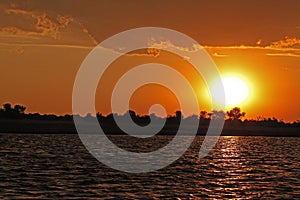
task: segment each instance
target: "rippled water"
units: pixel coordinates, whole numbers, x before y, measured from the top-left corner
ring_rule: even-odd
[[[103,165],[90,155],[82,144],[77,135],[27,135],[0,134],[0,199],[22,198],[35,199],[47,198],[60,199],[64,198],[78,199],[91,198],[95,199],[142,198],[151,199],[162,198],[179,199],[218,198],[242,199],[265,198],[282,198],[291,199],[300,198],[300,138],[245,137],[221,137],[214,150],[210,155],[201,160],[197,159],[198,153],[203,137],[197,137],[192,146],[181,158],[171,165],[156,172],[141,174],[130,174],[116,171]],[[112,136],[111,140],[127,149],[149,148],[161,144],[165,145],[172,138],[168,136],[160,136],[146,142],[134,141],[135,146],[131,144],[125,136]]]

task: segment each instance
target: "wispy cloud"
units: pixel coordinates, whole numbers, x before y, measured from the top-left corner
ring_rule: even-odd
[[[0,30],[0,34],[3,36],[10,37],[8,36],[13,37],[23,37],[21,36],[25,37],[32,36],[37,36],[41,35],[40,33],[33,31],[28,31],[15,27],[1,27]]]
[[[76,45],[66,44],[48,44],[44,43],[40,44],[32,44],[16,43],[12,43],[14,44],[8,43],[0,43],[1,46],[14,47],[18,48],[20,47],[24,48],[22,47],[47,47],[64,48],[72,48],[83,49],[87,49],[91,50],[95,47],[93,46]]]
[[[126,53],[126,56],[142,56],[157,57],[159,56],[161,52],[160,49],[152,48],[146,48],[148,49],[143,49],[132,52]]]
[[[174,44],[170,41],[163,41],[157,42],[154,40],[148,42],[148,46],[151,48],[167,49],[170,48],[177,50],[188,52],[195,52],[201,50],[203,50],[203,47],[197,44],[186,44],[185,47]]]
[[[177,50],[190,53],[200,51],[205,49],[213,56],[219,58],[225,58],[235,54],[241,54],[241,51],[246,51],[248,50],[256,53],[261,55],[270,56],[300,57],[300,39],[294,38],[285,37],[285,39],[277,41],[272,42],[266,45],[262,45],[262,39],[258,40],[255,45],[242,45],[220,46],[214,46],[208,45],[202,46],[198,44],[194,44],[189,47],[184,47],[174,44],[170,41],[157,42],[153,41],[148,42],[149,48],[166,49],[164,50],[173,49]]]
[[[90,33],[88,29],[83,26],[82,23],[81,23],[77,21],[78,24],[82,27],[82,31],[87,34],[89,38],[90,38],[94,45],[98,45],[100,43],[94,38],[96,37],[93,37],[91,33]]]
[[[25,22],[23,23],[28,25],[21,26],[18,24],[10,24],[0,28],[0,43],[5,43],[5,42],[17,45],[23,44],[28,42],[30,46],[47,46],[51,47],[90,48],[98,44],[98,42],[86,27],[78,20],[68,15],[57,14],[28,10],[17,8],[17,5],[12,5],[8,8],[1,9],[7,15],[15,17],[19,17],[19,21]],[[229,50],[264,50],[259,52],[267,56],[277,56],[300,57],[300,39],[293,37],[286,37],[283,39],[266,44],[260,39],[253,45],[243,45],[217,46],[207,45],[203,46],[195,44],[183,45],[174,44],[169,41],[159,42],[153,41],[149,41],[148,45],[149,47],[148,52],[138,52],[139,55],[149,56],[157,56],[161,53],[156,49],[166,49],[171,48],[179,51],[192,52],[200,51],[204,49],[210,51],[211,55],[218,58],[224,58],[230,56],[233,51],[226,51]],[[16,40],[15,38],[19,38],[21,40]],[[22,18],[30,19],[29,21]],[[84,40],[80,39],[85,36]],[[23,40],[27,38],[29,40]]]
[[[268,53],[265,55],[270,56],[276,56],[291,57],[300,57],[300,54],[286,53]]]
[[[0,27],[0,43],[6,43],[18,46],[20,42],[21,43],[29,43],[29,45],[34,46],[42,45],[45,46],[58,46],[67,47],[78,48],[82,45],[82,48],[89,48],[98,44],[96,40],[89,32],[87,28],[82,25],[79,21],[68,15],[53,14],[49,14],[45,12],[34,11],[30,11],[22,9],[16,8],[16,6],[9,8],[5,8],[1,11],[8,17],[13,17],[14,20],[4,26]]]
[[[15,35],[27,35],[46,36],[51,37],[55,39],[59,39],[60,30],[64,28],[69,25],[69,23],[73,21],[74,20],[70,16],[66,16],[58,15],[54,17],[51,17],[45,13],[33,13],[35,12],[19,9],[11,8],[5,10],[5,13],[11,15],[21,15],[29,16],[36,21],[35,22],[34,26],[35,30],[34,31],[30,31],[16,27],[2,27],[0,30],[1,31]]]
[[[6,9],[5,12],[7,14],[16,14],[25,15],[29,15],[33,16],[34,14],[33,12],[20,9],[10,8],[8,9]]]
[[[293,38],[285,37],[285,39],[277,41],[272,42],[269,44],[264,46],[260,44],[262,44],[262,40],[258,40],[255,45],[242,45],[244,44],[239,45],[221,46],[223,45],[218,46],[214,45],[206,45],[202,46],[195,44],[190,48],[178,46],[174,44],[169,41],[157,43],[153,42],[154,43],[149,43],[149,46],[155,48],[167,48],[172,47],[177,49],[180,50],[192,52],[197,51],[204,49],[217,49],[215,48],[222,49],[261,49],[282,50],[300,50],[300,39],[296,38]],[[219,56],[217,52],[215,56]],[[220,56],[222,56],[222,54],[219,55]]]
[[[219,57],[228,57],[230,55],[225,54],[221,54],[216,52],[212,54],[214,55],[212,56]]]
[[[213,52],[218,50],[222,52],[222,51],[231,50],[256,50],[259,52],[264,53],[264,55],[269,56],[277,56],[296,57],[300,57],[300,39],[296,38],[293,38],[285,37],[285,39],[277,41],[271,42],[270,44],[262,46],[262,40],[258,40],[255,45],[242,45],[222,46],[211,46],[207,45],[203,47],[208,50]],[[212,54],[216,57],[227,57],[222,54],[214,53]],[[228,53],[224,55],[229,55],[229,53]]]
[[[269,47],[277,48],[281,48],[292,47],[298,45],[300,45],[300,39],[296,38],[293,38],[285,37],[285,39],[274,42],[273,41]]]

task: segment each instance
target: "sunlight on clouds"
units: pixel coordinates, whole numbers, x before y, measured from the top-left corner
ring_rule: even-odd
[[[140,51],[130,52],[124,56],[125,62],[133,62],[128,59],[148,61],[159,61],[167,63],[167,59],[163,59],[164,49],[184,52],[181,58],[170,64],[176,66],[178,70],[183,70],[187,75],[191,73],[183,62],[189,61],[192,57],[186,56],[195,52],[206,50],[217,65],[221,74],[242,74],[248,79],[247,84],[251,91],[255,91],[255,95],[250,95],[251,99],[244,102],[242,107],[250,118],[258,114],[267,116],[271,114],[287,119],[296,119],[300,114],[294,111],[300,98],[295,91],[299,91],[299,63],[300,51],[299,22],[297,6],[290,5],[288,11],[282,11],[279,16],[276,6],[269,7],[269,3],[263,3],[265,7],[256,7],[246,6],[240,7],[233,3],[228,2],[216,7],[213,14],[199,0],[181,7],[179,3],[159,2],[155,10],[152,2],[141,2],[142,9],[137,9],[139,3],[126,1],[110,2],[96,1],[92,3],[83,3],[69,0],[59,1],[14,1],[6,0],[0,2],[0,39],[1,71],[6,72],[1,74],[1,90],[3,94],[2,100],[23,102],[34,110],[41,112],[70,112],[70,93],[72,89],[73,79],[83,59],[98,43],[115,34],[132,28],[153,25],[153,21],[158,26],[177,30],[193,38],[202,45],[186,44],[179,40],[171,40],[167,38],[160,43],[150,39],[144,43],[150,47]],[[199,83],[193,79],[199,93],[199,99],[203,99],[203,103],[206,107],[206,98],[205,83]],[[125,47],[119,46],[115,49],[109,49],[114,53],[119,54],[126,51]],[[259,9],[254,16],[251,8]],[[171,6],[167,15],[165,14],[167,6]],[[282,112],[278,110],[278,105],[282,105]],[[184,10],[186,15],[177,15]],[[231,22],[231,26],[224,26],[227,22]],[[227,13],[235,13],[239,18]],[[14,74],[13,79],[6,74]],[[162,48],[160,52],[156,48]],[[122,63],[118,66],[126,66]]]
[[[258,54],[270,56],[283,56],[300,57],[300,39],[294,38],[285,37],[285,39],[277,41],[272,42],[268,45],[262,46],[262,40],[258,40],[255,45],[243,45],[221,46],[214,46],[206,45],[202,46],[193,44],[191,48],[174,44],[168,41],[157,43],[155,41],[149,42],[149,46],[153,48],[171,48],[187,52],[195,52],[203,49],[203,48],[207,50],[212,56],[217,57],[223,58],[230,56],[236,49],[240,53],[242,52],[239,50],[255,50],[257,55]]]
[[[27,11],[27,10],[12,8],[7,8],[2,10],[5,18],[9,18],[10,23],[6,23],[5,26],[0,27],[0,42],[5,46],[14,45],[18,46],[23,45],[27,45],[36,46],[43,45],[47,46],[56,45],[61,45],[65,47],[74,48],[80,48],[80,46],[92,48],[94,46],[99,44],[89,32],[87,28],[82,25],[79,21],[68,15],[64,15],[42,12]]]
[[[186,52],[196,52],[204,49],[203,48],[203,47],[197,44],[183,44],[177,45],[179,44],[173,44],[172,42],[168,41],[161,42],[157,43],[156,41],[152,41],[148,43],[148,46],[151,48],[156,48],[167,49],[169,48]]]
[[[212,56],[219,57],[228,57],[230,55],[222,54],[216,52],[212,54],[214,55]]]
[[[7,9],[6,8],[5,13],[10,14],[16,14],[25,15],[29,15],[33,16],[35,14],[33,12],[20,9],[16,9],[12,8],[11,9]]]
[[[300,57],[300,54],[286,53],[268,53],[265,55],[270,56],[279,56],[294,57]]]
[[[271,43],[270,47],[279,48],[292,47],[298,45],[298,48],[300,48],[300,39],[296,38],[290,38],[286,36],[285,39],[281,40]]]
[[[268,45],[262,46],[262,40],[257,40],[256,45],[250,46],[252,45],[243,45],[221,46],[209,46],[207,45],[203,47],[208,51],[209,53],[215,57],[220,57],[218,58],[226,57],[230,55],[245,54],[240,50],[247,51],[245,50],[252,51],[257,55],[268,56],[277,56],[296,57],[300,57],[300,39],[294,38],[285,37],[285,39],[277,41],[272,42]]]
[[[5,13],[9,15],[16,15],[15,17],[20,19],[18,20],[22,20],[22,17],[27,16],[29,16],[36,21],[34,25],[35,31],[26,31],[26,29],[23,29],[12,26],[13,27],[4,27],[0,30],[4,29],[7,33],[10,33],[14,35],[29,35],[46,36],[51,37],[55,39],[59,39],[60,35],[60,30],[64,28],[69,25],[69,23],[73,21],[72,17],[58,15],[52,18],[45,13],[41,13],[39,14],[29,11],[18,9],[7,9],[6,8]],[[32,25],[33,24],[28,24],[28,30]]]

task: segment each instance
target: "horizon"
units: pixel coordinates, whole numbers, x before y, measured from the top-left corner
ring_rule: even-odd
[[[223,1],[211,0],[155,0],[149,1],[127,0],[0,0],[0,129],[1,157],[0,161],[1,187],[0,199],[252,199],[295,199],[300,197],[300,107],[300,0],[252,1],[230,0]]]
[[[180,110],[178,110],[173,113],[166,116],[157,115],[157,114],[153,112],[149,112],[148,114],[139,113],[134,110],[128,110],[122,113],[109,113],[105,114],[98,112],[97,111],[95,116],[91,113],[88,113],[84,115],[81,115],[77,113],[67,113],[59,115],[52,113],[26,112],[27,108],[25,105],[19,104],[11,104],[10,102],[6,102],[1,108],[0,106],[0,112],[3,111],[5,112],[4,105],[9,103],[13,111],[15,106],[20,106],[24,107],[24,111],[22,114],[28,115],[32,115],[37,114],[41,116],[45,116],[54,115],[57,117],[74,116],[79,116],[83,118],[88,117],[97,117],[101,116],[103,117],[107,117],[110,115],[117,115],[117,117],[121,117],[131,112],[133,112],[136,117],[148,117],[151,115],[153,115],[158,118],[164,119],[172,117],[176,117],[178,111],[182,117],[182,119],[187,119],[191,117],[195,117],[196,116],[198,120],[205,119],[211,120],[212,118],[212,114],[215,112],[224,113],[224,119],[227,120],[231,120],[228,114],[231,111],[235,109],[239,109],[241,113],[245,113],[237,120],[244,121],[257,121],[255,122],[270,120],[275,120],[278,122],[283,122],[286,124],[296,123],[300,123],[300,122],[299,118],[293,121],[287,121],[283,119],[279,119],[274,116],[272,117],[258,116],[254,118],[248,118],[246,113],[239,107],[234,107],[230,109],[226,110],[210,110],[212,111],[201,110],[199,114],[183,115]],[[205,116],[201,116],[203,111],[204,113],[205,111]]]
[[[241,89],[245,94],[235,97],[230,101],[234,105],[227,106],[226,110],[235,107],[239,107],[247,113],[246,118],[253,119],[260,116],[268,118],[272,117],[289,122],[299,121],[300,112],[298,104],[300,99],[300,86],[299,82],[300,68],[300,17],[298,13],[300,1],[280,1],[270,7],[268,2],[253,1],[247,2],[227,1],[216,4],[203,1],[192,1],[183,3],[179,1],[165,2],[156,1],[139,3],[118,1],[114,2],[95,1],[84,10],[79,2],[64,1],[59,8],[55,8],[56,2],[48,1],[41,3],[31,0],[27,3],[15,1],[1,1],[0,6],[1,24],[0,33],[1,55],[1,71],[5,71],[0,76],[0,89],[3,93],[0,99],[0,103],[23,104],[28,106],[28,112],[45,114],[50,113],[61,115],[72,112],[72,90],[76,74],[83,60],[96,45],[112,35],[133,28],[144,26],[164,27],[179,31],[193,38],[203,46],[216,64],[220,72],[222,79],[239,78],[247,89]],[[156,62],[171,65],[189,77],[200,101],[199,106],[201,110],[211,110],[211,101],[208,97],[207,90],[208,86],[204,84],[202,76],[194,79],[195,73],[189,69],[188,63],[164,52],[160,51],[157,56],[157,52],[137,52],[120,57],[110,66],[111,70],[104,80],[104,86],[99,82],[96,97],[96,110],[104,114],[112,113],[108,94],[113,88],[113,83],[121,76],[121,72],[125,72],[134,66],[150,62]],[[152,104],[160,103],[165,107],[167,114],[171,114],[180,109],[174,94],[167,89],[154,85],[138,88],[130,100],[130,109],[142,114],[147,114]],[[234,88],[237,82],[229,83],[229,91],[241,88]],[[196,113],[190,107],[184,115],[188,116]],[[167,44],[179,48],[184,48],[179,44]],[[178,79],[170,77],[176,85]],[[108,12],[109,8],[114,8],[115,12]],[[213,15],[208,11],[214,9]],[[104,8],[98,11],[97,7]],[[162,114],[157,110],[158,115]],[[125,112],[120,109],[120,113]]]

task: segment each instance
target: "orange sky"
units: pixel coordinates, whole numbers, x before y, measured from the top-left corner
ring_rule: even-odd
[[[71,113],[72,97],[72,89],[76,73],[84,59],[93,47],[108,37],[125,30],[139,27],[152,26],[170,28],[181,32],[193,38],[205,47],[217,65],[222,74],[238,74],[244,77],[251,86],[251,97],[241,107],[250,119],[258,116],[275,117],[289,121],[300,119],[300,110],[298,104],[300,100],[300,17],[299,13],[300,1],[234,1],[217,2],[213,1],[120,1],[90,1],[52,0],[40,2],[36,0],[18,1],[11,1],[2,0],[0,4],[0,57],[1,61],[0,88],[0,103],[10,102],[23,104],[28,107],[28,112],[54,113],[59,114]],[[145,86],[132,100],[132,106],[141,112],[146,112],[149,102],[137,100],[144,96],[142,90],[148,90]],[[153,98],[152,101],[164,101],[173,95],[168,92],[164,93],[162,89],[155,86],[150,91],[153,97],[153,91],[163,94],[165,98]],[[110,110],[105,102],[97,98],[97,109],[105,113]],[[168,111],[173,112],[176,108],[175,103],[166,102]],[[177,68],[183,71],[187,68],[183,63]],[[117,65],[112,72],[121,73]],[[125,59],[124,63],[128,64],[133,62]],[[174,60],[169,63],[179,64]],[[100,84],[97,96],[100,91]]]

